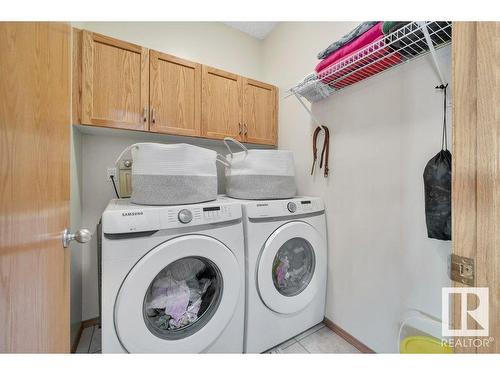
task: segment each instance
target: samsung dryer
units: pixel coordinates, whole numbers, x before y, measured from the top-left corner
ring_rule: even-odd
[[[247,294],[245,324],[245,352],[260,353],[285,341],[310,328],[324,319],[327,275],[327,240],[325,215],[323,202],[318,198],[299,197],[295,199],[255,201],[241,201],[243,209],[246,247]]]

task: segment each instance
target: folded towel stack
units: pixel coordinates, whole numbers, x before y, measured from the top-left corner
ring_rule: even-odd
[[[362,34],[345,44],[327,57],[318,63],[315,69],[323,83],[328,83],[334,86],[335,89],[340,89],[367,78],[393,66],[401,62],[401,55],[385,46],[384,33],[384,22],[377,22]],[[357,60],[344,66],[340,62],[345,61],[355,55]],[[393,29],[397,25],[390,25],[386,30]],[[365,22],[355,29],[356,30],[369,23]],[[371,44],[372,48],[365,48]]]
[[[325,59],[334,52],[357,38],[362,35],[369,30],[379,22],[376,21],[368,21],[362,23],[345,35],[338,40],[329,45],[326,49],[317,54],[318,59]]]
[[[420,54],[426,51],[428,51],[429,47],[422,31],[418,29],[417,31],[409,34],[397,40],[391,44],[392,49],[404,56],[409,58]],[[442,22],[435,22],[431,23],[427,26],[430,38],[433,44],[438,45],[450,40],[450,33],[445,32],[448,22],[444,21]],[[392,23],[398,24],[388,31],[393,32],[409,23],[410,22],[389,22]]]
[[[315,71],[319,73],[336,62],[341,60],[341,59],[349,56],[371,43],[379,39],[384,35],[381,28],[383,23],[379,22],[373,26],[362,34],[353,40],[345,44],[334,52],[329,55],[324,59],[319,62],[315,68]]]

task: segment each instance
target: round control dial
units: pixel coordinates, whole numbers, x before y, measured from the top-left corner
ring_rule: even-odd
[[[292,202],[288,202],[287,207],[288,211],[291,213],[295,213],[297,209],[297,207],[296,203]]]
[[[181,223],[186,224],[192,221],[193,216],[192,215],[191,211],[187,209],[182,209],[178,214],[178,219]]]

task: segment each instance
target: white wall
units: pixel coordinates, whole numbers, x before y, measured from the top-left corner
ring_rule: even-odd
[[[79,132],[82,140],[82,225],[95,233],[96,226],[105,208],[111,199],[116,197],[111,183],[107,179],[107,167],[115,167],[115,161],[119,154],[127,147],[138,142],[179,143],[187,143],[211,149],[223,154],[227,154],[227,150],[221,141],[199,139],[191,137],[179,137],[138,132],[93,128],[80,126],[74,128],[74,133]],[[82,310],[83,320],[90,319],[99,315],[98,304],[97,239],[95,235],[89,243],[83,245],[82,286],[83,291],[82,300]],[[224,193],[223,176],[224,171],[221,166],[218,166],[219,193]],[[250,148],[256,148],[260,146],[246,145]]]
[[[377,352],[393,352],[397,350],[396,341],[399,323],[407,309],[416,308],[437,317],[441,317],[441,287],[450,285],[447,275],[447,257],[451,250],[451,243],[427,239],[424,210],[423,170],[427,161],[439,151],[442,119],[442,95],[434,89],[438,79],[428,56],[352,86],[312,106],[314,114],[331,130],[330,159],[330,178],[324,179],[319,172],[313,178],[309,174],[312,158],[312,148],[306,140],[311,139],[313,127],[307,114],[295,98],[282,99],[285,91],[314,69],[316,53],[354,27],[357,23],[280,23],[263,44],[264,80],[279,85],[281,94],[279,117],[279,148],[292,150],[295,154],[299,194],[321,196],[326,203],[329,246],[327,307],[325,316]],[[450,77],[451,60],[450,48],[438,51],[445,77]]]
[[[220,22],[89,22],[85,23],[73,23],[73,26],[100,33],[160,51],[256,79],[262,79],[262,46],[260,41]],[[82,134],[82,226],[94,232],[99,218],[108,202],[113,196],[112,186],[106,180],[106,167],[113,167],[116,156],[128,145],[147,139],[154,141],[160,138],[152,138],[137,132],[125,132],[117,137],[107,133],[95,135]],[[82,320],[90,319],[98,316],[97,262],[96,241],[95,236],[90,243],[82,247]],[[167,138],[161,138],[161,142],[171,142],[186,141],[198,145],[207,145],[204,141],[194,138]],[[208,147],[222,151],[221,142],[209,142]]]

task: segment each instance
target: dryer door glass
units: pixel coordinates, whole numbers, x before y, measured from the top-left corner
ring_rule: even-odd
[[[218,307],[222,294],[223,282],[221,273],[216,265],[208,259],[200,257],[187,257],[175,261],[163,269],[152,281],[147,291],[143,305],[143,314],[146,325],[153,334],[161,338],[168,340],[182,339],[193,334],[199,330],[211,319]]]
[[[314,251],[310,243],[303,238],[296,237],[288,240],[280,247],[274,259],[272,269],[272,276],[274,285],[280,294],[288,297],[297,295],[305,289],[311,280],[314,273],[315,265],[315,256]]]

